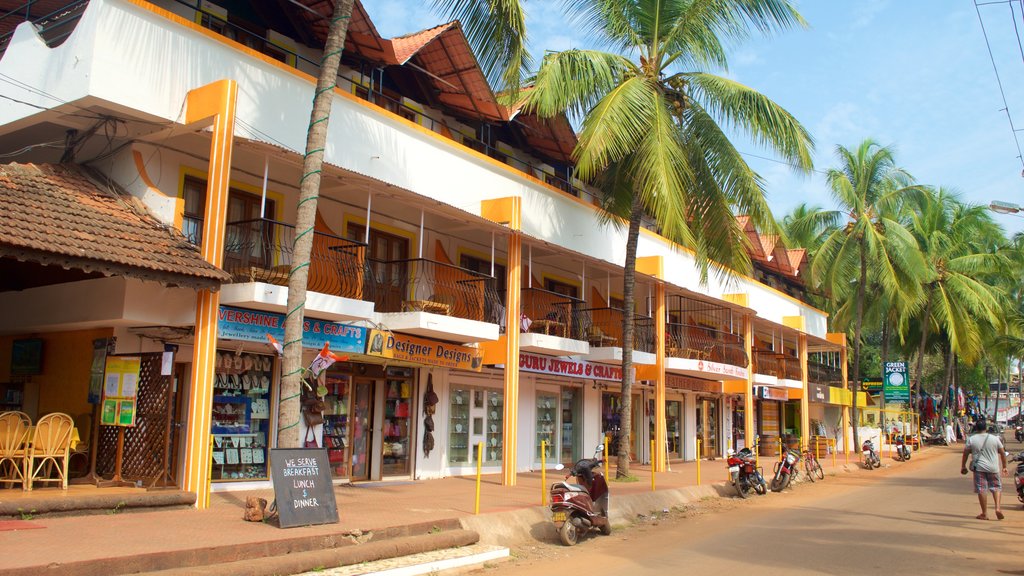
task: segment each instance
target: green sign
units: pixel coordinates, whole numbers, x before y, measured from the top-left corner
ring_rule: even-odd
[[[906,402],[910,400],[909,380],[907,376],[907,362],[888,362],[884,364],[883,377],[883,391],[886,402]]]

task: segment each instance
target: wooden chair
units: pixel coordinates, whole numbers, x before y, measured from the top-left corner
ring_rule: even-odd
[[[31,444],[28,448],[24,460],[25,490],[31,490],[34,482],[60,482],[62,490],[68,488],[68,463],[71,440],[74,423],[72,417],[63,413],[53,413],[40,418],[36,425]]]
[[[0,414],[0,483],[12,486],[16,483],[25,486],[25,478],[23,470],[23,463],[25,456],[25,445],[31,425],[31,421],[28,415],[22,412],[12,411]]]

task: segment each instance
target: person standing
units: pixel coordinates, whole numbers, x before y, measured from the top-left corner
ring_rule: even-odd
[[[1001,484],[1000,473],[1007,474],[1005,454],[1001,439],[997,436],[987,432],[985,420],[979,420],[973,427],[973,434],[966,440],[962,458],[961,474],[967,474],[968,470],[967,463],[968,456],[972,456],[970,468],[973,472],[974,489],[979,501],[981,512],[976,518],[987,521],[987,492],[992,492],[995,512],[997,519],[1002,520],[1004,515],[1001,509]]]

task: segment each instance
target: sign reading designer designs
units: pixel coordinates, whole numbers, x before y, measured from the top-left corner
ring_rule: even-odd
[[[270,449],[271,476],[281,528],[338,522],[338,513],[330,471],[330,465],[326,449]]]
[[[480,371],[482,364],[482,353],[479,349],[449,343],[371,329],[368,336],[365,354],[380,357],[412,362],[427,365],[475,371]]]

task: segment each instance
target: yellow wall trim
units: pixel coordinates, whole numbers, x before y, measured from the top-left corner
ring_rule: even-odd
[[[662,256],[645,256],[636,258],[636,271],[642,274],[653,277],[659,280],[664,280],[664,260]]]
[[[749,308],[749,294],[745,293],[733,293],[729,294],[723,294],[722,299],[727,302],[746,308]]]
[[[481,216],[496,223],[507,225],[511,230],[519,230],[521,227],[521,197],[504,197],[502,198],[488,199],[481,201]]]
[[[802,316],[785,316],[782,318],[784,326],[798,330],[802,332],[806,332],[806,319]]]

